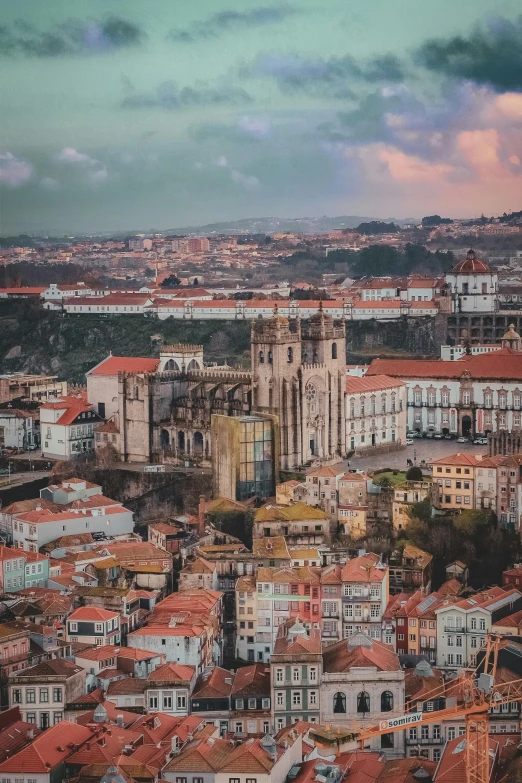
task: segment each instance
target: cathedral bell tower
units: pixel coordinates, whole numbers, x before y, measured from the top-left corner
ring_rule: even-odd
[[[254,389],[253,400],[253,410],[277,415],[279,419],[281,442],[281,468],[290,469],[302,464],[301,441],[301,423],[299,371],[301,363],[301,328],[299,318],[291,321],[279,315],[277,305],[275,305],[273,317],[268,320],[257,319],[251,323],[251,358]]]

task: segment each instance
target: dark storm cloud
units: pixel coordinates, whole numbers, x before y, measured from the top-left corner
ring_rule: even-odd
[[[272,77],[282,91],[288,93],[302,93],[339,98],[354,98],[354,93],[347,81],[359,80],[371,83],[381,82],[398,82],[404,78],[404,70],[399,58],[391,54],[386,55],[364,62],[359,62],[349,55],[327,58],[309,58],[295,55],[261,54],[250,64],[241,67],[240,74],[244,77]]]
[[[139,45],[145,37],[144,31],[135,24],[119,17],[110,16],[102,20],[76,20],[72,19],[46,30],[41,30],[29,23],[20,20],[9,26],[0,26],[0,53],[5,56],[37,57],[38,58],[89,55]]]
[[[127,93],[121,104],[123,108],[143,109],[158,108],[169,110],[176,110],[186,107],[226,104],[239,105],[252,102],[252,98],[244,89],[226,84],[211,87],[204,83],[199,83],[194,87],[179,88],[173,81],[166,81],[161,83],[153,93],[141,93],[136,91],[128,81],[123,83]]]
[[[467,36],[456,36],[444,39],[432,39],[427,41],[417,50],[415,58],[417,62],[432,71],[454,78],[470,80],[478,84],[487,85],[497,90],[522,90],[522,15],[514,22],[503,19],[496,19],[481,27],[477,27]]]
[[[252,28],[280,22],[297,12],[291,5],[281,4],[277,6],[262,6],[246,11],[225,10],[215,13],[204,20],[193,24],[185,28],[173,28],[168,35],[168,39],[176,42],[191,43],[203,39],[217,37],[222,33],[232,30]]]

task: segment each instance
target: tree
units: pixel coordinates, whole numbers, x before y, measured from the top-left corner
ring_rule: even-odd
[[[449,224],[453,223],[453,220],[449,218],[443,218],[439,215],[433,215],[427,216],[422,218],[422,223],[423,227],[428,227],[440,225],[445,224]]]
[[[172,274],[164,279],[161,283],[161,287],[165,288],[178,287],[181,285],[181,281],[176,275]]]
[[[417,466],[413,466],[408,469],[406,475],[406,480],[411,481],[423,481],[423,474],[421,468]]]
[[[395,223],[386,223],[382,221],[371,221],[362,223],[354,230],[361,234],[369,235],[373,234],[396,233],[400,231],[400,229]]]
[[[147,277],[154,277],[155,275],[155,271],[152,269],[148,267],[144,269],[144,276]]]

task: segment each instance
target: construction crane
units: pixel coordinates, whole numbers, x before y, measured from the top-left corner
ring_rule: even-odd
[[[475,670],[464,672],[458,677],[405,704],[406,713],[402,715],[381,720],[379,724],[359,732],[331,727],[313,729],[311,733],[319,745],[336,745],[339,752],[346,750],[364,749],[369,740],[375,737],[402,731],[410,727],[441,723],[447,719],[465,718],[465,736],[466,783],[489,783],[490,778],[489,733],[489,709],[513,702],[522,702],[522,678],[495,685],[499,647],[503,637],[491,633],[486,641],[484,658]],[[448,697],[448,687],[460,703],[455,706],[428,712],[415,712],[416,703]]]

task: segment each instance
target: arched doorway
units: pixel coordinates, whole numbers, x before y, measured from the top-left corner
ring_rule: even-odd
[[[195,457],[203,455],[204,446],[203,435],[199,432],[195,432],[193,439],[193,454]]]
[[[175,360],[171,359],[170,359],[165,363],[164,370],[167,371],[179,371],[179,366]]]
[[[185,434],[183,431],[179,431],[178,434],[178,452],[182,454],[185,452]]]
[[[462,422],[461,426],[462,432],[462,436],[469,437],[472,433],[472,421],[470,415],[466,415],[462,417]]]
[[[168,431],[164,429],[161,429],[160,434],[160,445],[162,449],[168,449],[170,445],[170,437]]]

